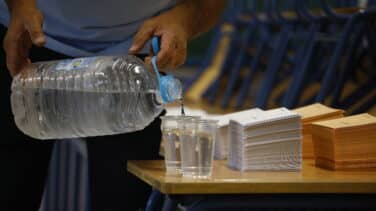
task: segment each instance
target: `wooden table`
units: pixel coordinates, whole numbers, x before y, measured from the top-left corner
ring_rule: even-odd
[[[315,167],[313,160],[304,160],[301,172],[260,171],[239,172],[228,168],[225,161],[214,161],[213,176],[209,179],[197,180],[167,175],[166,174],[163,160],[155,161],[128,161],[128,171],[150,185],[155,189],[174,198],[184,196],[197,196],[206,197],[211,196],[224,201],[230,196],[234,196],[241,197],[245,195],[252,196],[260,201],[256,196],[264,195],[269,195],[275,199],[277,195],[288,197],[293,196],[312,196],[317,197],[318,194],[327,199],[334,197],[331,201],[336,201],[342,203],[350,203],[355,196],[358,200],[360,196],[365,196],[366,200],[360,203],[370,203],[369,197],[376,201],[376,169],[357,170],[345,171],[335,171],[327,170]],[[307,203],[312,203],[311,198]],[[335,198],[340,196],[346,198]],[[296,200],[291,198],[285,200]],[[371,206],[376,206],[375,202]],[[268,202],[273,199],[267,199]],[[303,199],[298,200],[303,201]]]

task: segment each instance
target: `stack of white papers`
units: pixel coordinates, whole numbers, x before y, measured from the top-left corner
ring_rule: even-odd
[[[218,120],[218,135],[216,141],[215,140],[214,158],[218,160],[227,158],[228,150],[228,128],[230,120],[231,119],[239,119],[249,116],[247,117],[251,117],[256,113],[261,113],[262,111],[261,109],[255,108],[254,109],[250,109],[228,114],[208,117],[210,119]]]
[[[301,170],[302,156],[301,142],[302,138],[301,125],[301,116],[298,114],[285,108],[271,109],[273,110],[264,111],[257,109],[247,115],[242,115],[230,119],[228,135],[228,166],[242,171],[253,170]]]

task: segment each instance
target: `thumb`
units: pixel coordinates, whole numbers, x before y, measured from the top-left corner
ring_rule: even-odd
[[[37,15],[30,17],[25,24],[25,27],[29,34],[31,39],[32,43],[37,46],[42,46],[45,44],[46,40],[45,36],[42,29],[43,21],[43,17],[40,15]]]

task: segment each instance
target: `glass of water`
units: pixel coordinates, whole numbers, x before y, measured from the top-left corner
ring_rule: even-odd
[[[174,116],[164,116],[160,117],[162,121],[161,126],[163,143],[166,172],[169,175],[181,175],[181,155],[179,138],[179,134],[178,121],[184,119],[199,119],[199,117],[193,116]]]
[[[190,119],[178,121],[179,129],[179,138],[181,145],[182,172],[184,177],[198,178],[202,179],[210,177],[212,172],[214,152],[214,143],[218,129],[216,120]]]

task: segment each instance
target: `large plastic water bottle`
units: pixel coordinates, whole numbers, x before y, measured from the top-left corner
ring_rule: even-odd
[[[26,134],[37,139],[56,139],[107,135],[131,132],[143,129],[153,121],[161,112],[166,103],[177,100],[181,98],[181,85],[179,81],[170,75],[160,77],[158,72],[146,67],[142,60],[134,56],[126,56],[101,56],[58,61],[41,62],[32,64],[14,78],[12,85],[11,104],[17,127]]]

